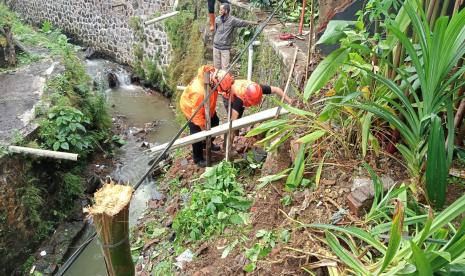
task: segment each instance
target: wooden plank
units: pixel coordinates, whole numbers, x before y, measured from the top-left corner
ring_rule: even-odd
[[[197,142],[205,140],[207,136],[218,136],[228,132],[229,123],[225,123],[213,128],[208,131],[204,131],[178,139],[174,143],[170,149],[170,151],[179,148],[187,146]],[[232,121],[232,130],[243,128],[253,124],[265,121],[271,119],[273,119],[277,111],[277,107],[271,109],[265,110],[245,117]],[[167,143],[150,148],[150,150],[155,153],[158,153],[164,150],[168,143]],[[288,110],[282,109],[280,115],[288,114]]]
[[[179,11],[175,11],[167,14],[165,14],[159,17],[158,17],[147,21],[143,24],[147,26],[148,25],[153,24],[160,21],[176,15],[180,12]]]

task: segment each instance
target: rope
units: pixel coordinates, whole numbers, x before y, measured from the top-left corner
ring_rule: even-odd
[[[115,243],[111,244],[106,244],[102,242],[98,239],[97,238],[97,243],[101,245],[102,248],[108,248],[110,249],[115,248],[121,245],[129,239],[129,236],[126,237],[119,241]]]
[[[164,157],[174,143],[180,136],[184,130],[196,115],[199,111],[206,103],[210,97],[214,93],[210,93],[202,102],[197,108],[192,115],[187,121],[179,130],[163,151],[161,154],[159,154],[151,166],[148,170],[137,183],[134,187],[134,190],[137,190],[146,178]],[[253,36],[250,40],[248,44],[237,54],[235,59],[229,66],[226,71],[228,74],[236,63],[237,63],[248,48],[263,30],[278,11],[286,0],[282,0],[276,7],[272,13],[259,27],[255,32]],[[90,238],[83,243],[69,259],[65,262],[56,275],[61,276],[63,275],[90,242],[98,235],[94,232]],[[224,75],[219,81],[212,89],[212,92],[216,90],[221,82],[222,82],[226,75]]]

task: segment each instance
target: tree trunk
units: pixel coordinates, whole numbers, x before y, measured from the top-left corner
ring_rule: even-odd
[[[16,66],[17,60],[16,61],[15,45],[12,32],[11,33],[11,29],[10,25],[4,25],[3,28],[5,35],[7,43],[6,61],[9,66]]]
[[[129,226],[128,222],[129,214],[129,206],[133,191],[131,186],[116,185],[112,183],[108,183],[100,190],[95,193],[95,204],[89,208],[89,212],[93,219],[103,251],[108,275],[113,276],[134,276],[135,270],[130,251],[129,236]]]

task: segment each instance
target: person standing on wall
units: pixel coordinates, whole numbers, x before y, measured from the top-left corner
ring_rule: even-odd
[[[210,26],[210,31],[213,32],[215,28],[215,0],[207,0],[208,4],[208,11]],[[229,1],[227,0],[218,0],[219,2],[229,4]]]
[[[234,78],[229,74],[210,65],[203,65],[198,70],[197,75],[185,89],[182,94],[180,100],[180,108],[188,120],[192,116],[194,112],[202,103],[205,97],[204,74],[209,71],[210,75],[210,81],[209,79],[211,90],[219,83],[218,87],[215,91],[211,91],[210,102],[211,127],[219,126],[219,119],[216,113],[216,106],[218,93],[229,93],[234,80]],[[197,114],[193,117],[192,121],[188,124],[191,135],[199,132],[205,130],[206,122],[205,108],[201,108]],[[204,167],[207,165],[203,155],[203,150],[205,147],[205,142],[197,142],[192,145],[193,149],[193,159],[195,164],[200,167]],[[216,151],[220,150],[219,146],[213,145],[213,143],[211,149]]]
[[[258,22],[254,22],[250,21],[242,20],[230,15],[230,4],[222,4],[220,7],[220,16],[217,17],[215,21],[215,31],[213,39],[213,62],[215,67],[221,69],[225,70],[229,66],[230,58],[230,52],[231,46],[233,41],[234,31],[237,28],[245,27],[258,24]]]

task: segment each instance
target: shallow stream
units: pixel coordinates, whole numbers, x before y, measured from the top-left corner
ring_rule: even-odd
[[[179,127],[175,120],[175,114],[170,105],[170,101],[158,93],[149,93],[141,87],[130,83],[129,74],[120,66],[105,60],[86,60],[87,72],[105,92],[112,117],[123,117],[129,128],[129,132],[134,133],[153,125],[154,130],[148,133],[144,140],[152,144],[157,144],[166,142],[175,135]],[[147,148],[141,148],[142,141],[135,136],[128,135],[127,144],[122,147],[116,157],[118,165],[111,175],[113,179],[121,182],[133,184],[137,183],[149,167],[148,163],[152,157],[146,153]],[[107,275],[101,249],[96,239],[91,242],[70,267],[64,275],[71,276],[80,276],[84,275],[103,276]],[[157,199],[161,196],[158,192],[154,181],[146,180],[135,193],[131,201],[129,223],[132,228],[146,208],[146,203],[151,199]],[[109,89],[107,78],[108,72],[114,73],[117,77],[119,85],[115,88]],[[90,232],[81,238],[81,242],[86,240]]]

